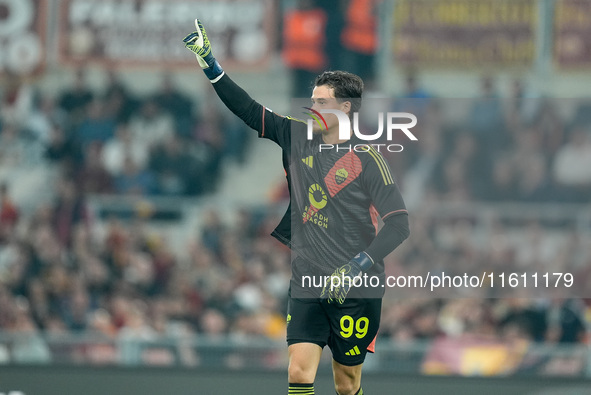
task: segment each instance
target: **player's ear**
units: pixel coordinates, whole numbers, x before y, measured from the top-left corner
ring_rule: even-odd
[[[351,102],[349,101],[345,101],[341,103],[341,110],[349,116],[352,114],[350,114],[351,108]]]

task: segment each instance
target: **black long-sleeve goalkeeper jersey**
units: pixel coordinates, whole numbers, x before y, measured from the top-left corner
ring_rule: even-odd
[[[258,131],[260,137],[270,139],[283,149],[283,162],[290,191],[290,206],[272,235],[283,243],[291,247],[294,255],[308,262],[323,275],[331,273],[361,251],[366,251],[373,258],[375,263],[370,271],[376,274],[384,273],[382,259],[408,236],[407,211],[398,188],[391,174],[389,166],[379,152],[369,146],[356,150],[350,148],[365,143],[354,136],[350,140],[331,149],[320,152],[319,144],[323,143],[321,134],[316,134],[308,141],[306,123],[290,117],[278,115],[255,101],[226,75],[212,85],[226,106],[252,128]],[[386,224],[377,237],[377,216]]]

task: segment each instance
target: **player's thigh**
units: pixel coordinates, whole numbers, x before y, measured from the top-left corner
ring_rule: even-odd
[[[332,303],[326,307],[331,323],[331,334],[328,343],[333,355],[333,359],[340,364],[346,366],[353,366],[360,365],[364,362],[367,352],[373,352],[374,343],[376,338],[380,323],[381,309],[382,299],[348,299],[341,305]]]
[[[289,360],[289,364],[288,373],[290,382],[298,383],[309,383],[314,381],[322,350],[327,343],[330,336],[330,321],[319,299],[309,298],[292,298],[290,289],[288,304],[287,329],[287,337]]]

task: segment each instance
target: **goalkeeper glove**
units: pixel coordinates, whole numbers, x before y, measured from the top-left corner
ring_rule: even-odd
[[[196,31],[186,36],[183,40],[185,47],[194,53],[201,67],[206,75],[211,81],[223,75],[224,71],[212,54],[210,43],[204,28],[200,21],[197,18],[195,21]]]
[[[346,264],[337,269],[329,278],[327,283],[325,283],[321,296],[321,298],[326,297],[329,304],[334,301],[335,301],[343,305],[352,283],[356,277],[360,276],[362,272],[368,271],[374,263],[371,257],[365,252],[360,252]]]

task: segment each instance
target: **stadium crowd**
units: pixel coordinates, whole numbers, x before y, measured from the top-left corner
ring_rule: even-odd
[[[107,72],[107,83],[102,92],[93,91],[88,85],[83,71],[79,70],[74,75],[74,81],[56,97],[42,96],[23,78],[11,75],[2,96],[1,139],[0,164],[17,166],[32,163],[51,162],[62,168],[63,177],[80,184],[80,192],[88,194],[118,194],[178,196],[194,196],[213,191],[220,174],[220,163],[230,160],[243,161],[247,139],[242,125],[213,107],[202,108],[191,98],[179,91],[175,86],[170,75],[163,75],[160,89],[145,97],[133,96],[113,72]]]
[[[194,196],[214,191],[223,160],[244,161],[248,131],[213,107],[201,110],[165,77],[161,89],[143,100],[132,95],[113,73],[102,95],[88,88],[80,71],[73,85],[55,99],[35,96],[34,88],[15,78],[2,95],[0,134],[0,166],[18,166],[24,163],[59,166],[62,175],[52,204],[39,207],[32,213],[22,213],[5,183],[0,190],[0,331],[8,333],[93,333],[113,339],[157,339],[161,336],[181,338],[197,334],[214,340],[226,335],[239,342],[254,336],[280,340],[285,336],[285,299],[290,275],[288,250],[267,235],[280,218],[260,208],[239,210],[233,223],[224,223],[214,209],[201,219],[204,225],[182,252],[172,251],[166,239],[147,230],[144,218],[127,221],[111,218],[101,232],[88,208],[86,197],[91,194]],[[470,216],[444,220],[418,209],[448,202],[588,203],[591,196],[591,125],[589,103],[577,102],[572,116],[565,118],[552,99],[526,99],[521,84],[516,81],[511,98],[502,101],[494,90],[494,80],[483,78],[481,97],[475,100],[442,101],[417,86],[414,76],[409,76],[405,94],[393,100],[392,108],[409,110],[421,120],[416,129],[419,141],[405,146],[404,154],[387,155],[411,210],[412,237],[388,259],[388,273],[412,273],[430,270],[440,262],[463,270],[476,260],[504,271],[561,269],[586,279],[591,263],[591,251],[582,229],[572,225],[552,228],[539,219],[510,225],[501,220],[488,227],[488,236]],[[552,343],[586,342],[586,300],[555,298],[436,298],[422,295],[416,298],[385,298],[381,338],[400,342],[466,334]],[[30,342],[12,354],[25,360],[49,358],[43,343]],[[453,105],[469,109],[460,121],[449,122],[445,115]],[[117,358],[104,350],[96,351],[95,359]],[[169,357],[155,354],[154,363],[166,362]],[[186,356],[195,364],[197,356]],[[511,232],[522,234],[511,239]]]

